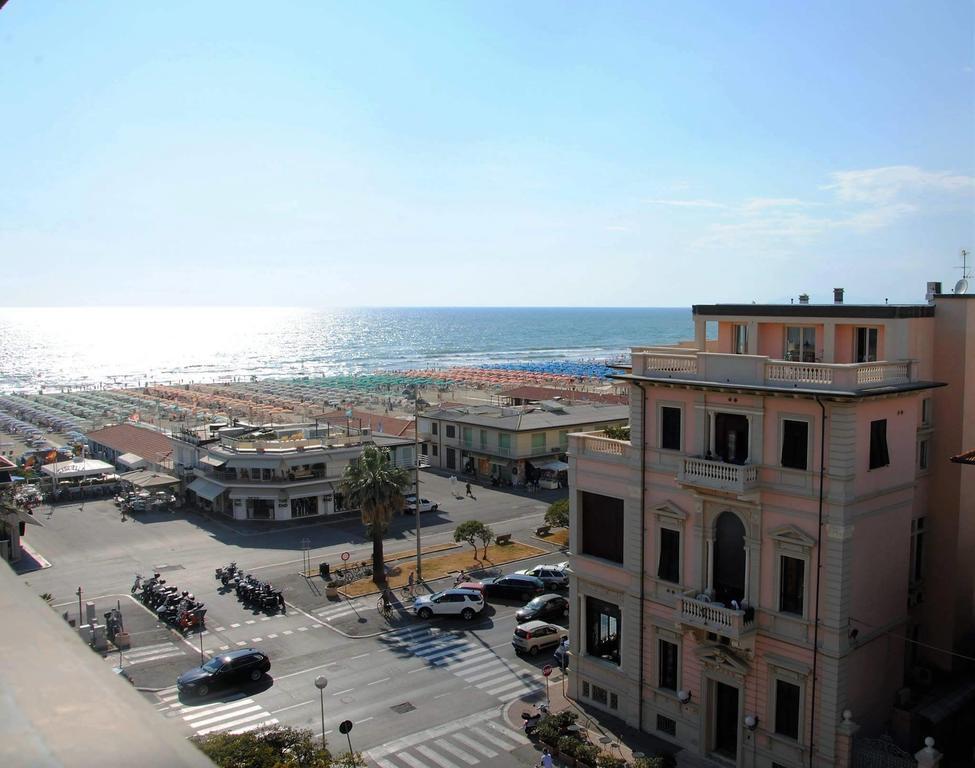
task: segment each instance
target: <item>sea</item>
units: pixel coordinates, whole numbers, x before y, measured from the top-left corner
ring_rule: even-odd
[[[64,307],[56,308],[0,308],[0,392],[58,391],[64,389],[143,386],[146,382],[177,383],[340,375],[396,370],[619,359],[630,347],[671,343],[693,337],[691,308],[364,308],[318,309],[267,307]]]

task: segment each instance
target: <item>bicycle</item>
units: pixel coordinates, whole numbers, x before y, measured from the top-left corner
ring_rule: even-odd
[[[415,588],[408,585],[404,585],[401,590],[402,600],[406,602],[412,603],[416,601]]]
[[[388,589],[381,594],[381,595],[377,602],[377,611],[387,619],[391,618],[392,614],[392,605],[391,596]]]

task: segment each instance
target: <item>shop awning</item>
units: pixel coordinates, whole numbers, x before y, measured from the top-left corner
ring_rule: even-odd
[[[224,491],[224,487],[203,478],[197,478],[188,486],[188,490],[192,491],[198,496],[212,502]]]
[[[567,471],[570,466],[568,463],[560,461],[552,461],[547,463],[540,466],[540,469],[544,470],[557,471]]]
[[[43,527],[42,523],[25,509],[21,507],[8,506],[4,506],[0,508],[0,514],[9,519],[17,518],[16,519],[30,525],[35,525]]]
[[[136,469],[144,466],[148,463],[146,460],[134,453],[126,453],[119,456],[116,460],[117,463],[125,466],[131,469]]]
[[[43,465],[40,471],[51,477],[55,477],[59,480],[66,480],[71,478],[114,473],[116,467],[105,462],[92,459],[75,459],[68,461],[64,461]]]
[[[213,468],[222,468],[227,464],[226,460],[207,455],[200,458],[200,463]]]
[[[230,497],[232,500],[245,499],[278,500],[282,497],[279,491],[273,489],[261,488],[255,488],[245,490],[237,489],[231,490]],[[284,495],[283,498],[286,499],[288,495]]]

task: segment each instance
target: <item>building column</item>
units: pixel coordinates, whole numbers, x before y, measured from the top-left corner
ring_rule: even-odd
[[[751,355],[758,355],[758,325],[757,321],[749,321],[746,325],[746,354]]]
[[[843,720],[837,729],[835,763],[836,768],[851,768],[853,759],[853,743],[854,737],[861,726],[852,721],[852,714],[850,710],[844,710],[842,714]]]
[[[835,335],[836,331],[835,322],[831,321],[824,321],[824,332],[822,362],[834,362],[835,358]]]

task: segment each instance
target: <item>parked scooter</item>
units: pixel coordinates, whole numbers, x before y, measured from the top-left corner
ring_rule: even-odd
[[[240,572],[235,561],[224,567],[215,569],[215,578],[221,581],[225,585],[232,580],[235,575]]]
[[[130,590],[130,594],[134,594],[141,589],[142,585],[142,581],[143,577],[137,573],[133,584]]]
[[[548,715],[548,707],[543,704],[538,705],[538,711],[534,713],[526,711],[522,711],[521,715],[523,722],[523,730],[526,737],[533,738],[536,734],[538,725],[543,717]]]

